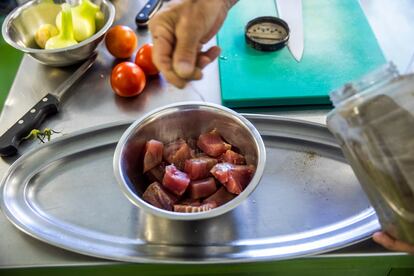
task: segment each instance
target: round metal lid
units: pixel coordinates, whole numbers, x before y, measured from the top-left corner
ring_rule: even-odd
[[[287,43],[289,39],[289,35],[290,31],[287,23],[283,20],[277,17],[267,16],[258,17],[248,22],[245,28],[245,35],[246,43],[253,47],[255,49],[262,51],[275,51],[280,49],[284,47]]]

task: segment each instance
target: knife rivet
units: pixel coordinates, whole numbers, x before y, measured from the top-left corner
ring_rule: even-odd
[[[47,102],[48,100],[48,98],[46,97],[42,99],[43,102]]]
[[[32,109],[31,108],[30,113],[35,113],[36,111],[36,109]]]
[[[20,120],[19,119],[18,124],[23,124],[24,122],[24,120]]]
[[[141,13],[140,12],[139,17],[144,17],[144,15],[145,14]]]
[[[150,8],[152,6],[148,4],[147,6],[146,4],[146,8]]]

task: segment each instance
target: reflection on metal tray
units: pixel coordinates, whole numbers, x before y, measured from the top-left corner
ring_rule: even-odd
[[[56,139],[24,155],[12,165],[2,184],[1,208],[13,224],[31,236],[53,245],[83,254],[115,260],[135,262],[181,262],[185,263],[236,262],[283,259],[320,253],[340,248],[367,238],[379,228],[378,221],[350,167],[345,161],[333,138],[324,126],[306,122],[269,116],[245,115],[258,129],[264,138],[268,157],[264,177],[250,198],[230,213],[205,221],[172,221],[145,214],[129,202],[120,191],[113,175],[112,158],[116,143],[130,122],[110,125],[79,132]]]

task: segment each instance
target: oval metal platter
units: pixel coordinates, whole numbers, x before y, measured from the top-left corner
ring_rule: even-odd
[[[215,218],[201,221],[172,221],[145,214],[129,202],[119,189],[113,174],[112,159],[117,141],[131,122],[108,125],[75,133],[57,138],[25,154],[12,165],[2,182],[1,208],[12,223],[22,231],[42,241],[74,252],[108,259],[132,262],[197,263],[239,262],[285,259],[321,253],[341,248],[368,238],[375,231],[379,229],[377,218],[349,165],[345,161],[340,149],[326,127],[317,124],[265,115],[245,115],[257,128],[263,137],[267,149],[267,162],[264,176],[254,193],[243,203],[231,212]]]

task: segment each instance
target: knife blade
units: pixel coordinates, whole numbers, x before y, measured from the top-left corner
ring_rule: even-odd
[[[39,127],[46,118],[59,112],[59,108],[62,98],[65,93],[93,64],[97,55],[96,53],[87,60],[54,91],[49,93],[45,96],[36,104],[31,108],[12,126],[0,137],[0,156],[10,156],[17,153],[19,144],[22,142],[23,138],[29,134],[31,130]]]
[[[289,26],[290,30],[290,35],[288,43],[288,47],[290,51],[293,56],[299,63],[302,58],[304,49],[304,35],[303,28],[302,5],[302,0],[275,0],[278,12],[279,17],[287,22]]]
[[[144,6],[138,13],[136,16],[135,20],[138,27],[147,27],[148,23],[148,22],[157,11],[161,8],[163,1],[164,0],[149,0]]]

